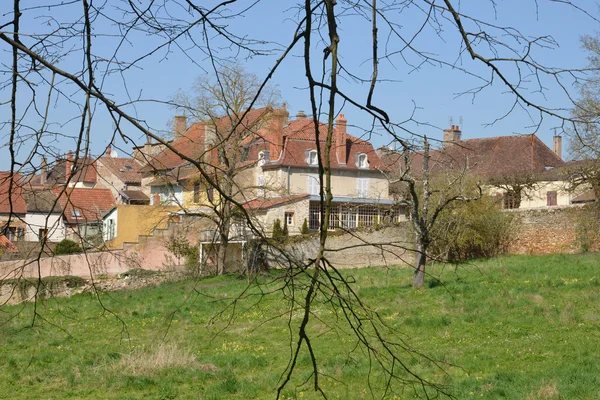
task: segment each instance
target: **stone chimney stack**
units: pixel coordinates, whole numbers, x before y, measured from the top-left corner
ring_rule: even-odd
[[[44,185],[47,183],[47,171],[48,167],[47,160],[45,157],[42,157],[41,161],[40,172],[40,182],[43,186]]]
[[[184,136],[186,132],[187,128],[187,117],[184,115],[179,115],[174,117],[174,140],[176,140]]]
[[[560,158],[562,159],[562,138],[561,136],[555,135],[553,138],[553,150],[556,155]]]
[[[283,130],[285,125],[287,125],[289,117],[289,112],[287,111],[286,104],[283,104],[281,109],[273,111],[269,125],[268,140],[270,144],[269,151],[269,158],[274,161],[279,159],[283,148]]]
[[[445,129],[443,132],[443,147],[451,146],[452,145],[457,142],[461,140],[461,131],[458,125],[452,125],[450,129]]]
[[[336,152],[338,163],[343,165],[347,164],[347,121],[345,118],[344,114],[340,114],[336,121],[336,135],[335,139],[336,143]]]

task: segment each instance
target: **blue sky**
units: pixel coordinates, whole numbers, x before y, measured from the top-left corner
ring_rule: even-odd
[[[458,94],[478,85],[481,81],[455,69],[429,64],[416,69],[408,63],[418,62],[416,57],[406,54],[408,62],[398,55],[380,62],[380,82],[375,91],[374,104],[386,110],[394,122],[407,121],[413,114],[415,120],[402,125],[413,132],[433,138],[441,138],[443,128],[460,123],[464,139],[536,132],[550,146],[554,129],[562,123],[558,120],[546,116],[538,126],[539,116],[533,113],[533,121],[523,110],[517,109],[501,120],[489,125],[511,109],[514,98],[498,80],[474,97]],[[583,68],[587,65],[586,55],[580,47],[579,37],[584,34],[594,34],[598,29],[598,22],[567,4],[545,0],[499,0],[495,9],[490,1],[464,1],[456,2],[461,11],[501,26],[513,26],[528,37],[552,35],[559,47],[551,49],[534,49],[536,58],[543,64],[563,68]],[[129,98],[168,100],[180,89],[189,90],[195,78],[210,70],[209,60],[201,51],[189,50],[190,41],[180,41],[180,48],[172,47],[170,51],[161,50],[121,76],[113,75],[103,82],[103,87],[116,103],[126,103]],[[272,42],[266,47],[278,50],[272,55],[247,58],[241,54],[236,59],[249,71],[263,77],[272,66],[282,47],[291,41],[297,18],[291,2],[264,0],[249,10],[244,17],[226,22],[232,32]],[[367,20],[348,14],[339,19],[341,64],[363,78],[370,78],[370,48],[371,28]],[[81,113],[72,101],[83,102],[83,96],[73,86],[63,84],[63,96],[53,95],[50,110],[51,129],[61,135],[42,138],[60,151],[74,150],[76,141],[69,138],[77,135],[81,120],[73,118]],[[489,70],[465,56],[459,57],[459,38],[447,21],[443,21],[442,32],[438,37],[431,26],[426,26],[412,43],[415,47],[486,77],[490,76]],[[292,116],[299,110],[310,111],[310,105],[300,45],[281,66],[273,78]],[[52,19],[65,20],[80,16],[80,5],[65,7],[60,10],[26,9],[34,1],[24,1],[23,32],[37,33],[52,26]],[[175,112],[171,107],[155,102],[142,102],[126,108],[155,131],[167,132]],[[377,129],[369,131],[373,120],[363,112],[347,105],[342,110],[348,120],[349,132],[358,136],[365,135],[377,146],[388,144],[391,138]],[[91,128],[91,149],[93,154],[100,154],[112,138],[112,122],[98,105]],[[93,45],[96,52],[106,58],[110,57],[120,37],[110,24],[100,20]],[[401,33],[409,38],[418,30],[426,16],[420,10],[414,8],[393,14]],[[568,98],[549,80],[543,82],[547,89],[544,93],[527,92],[532,100],[551,107],[569,107]],[[158,42],[158,38],[137,32],[122,48],[120,55],[123,59],[132,59]],[[346,93],[364,102],[369,84],[341,78],[340,86]],[[387,40],[385,26],[380,19],[380,54],[400,49],[400,43],[393,39]],[[59,66],[69,72],[81,67],[81,54],[75,50],[59,62]],[[321,65],[323,43],[315,43],[313,65],[316,72]],[[39,126],[41,118],[30,111],[23,118],[24,123],[33,127]],[[8,148],[0,147],[0,169],[9,169]],[[145,141],[144,136],[130,126],[122,125],[126,132],[140,144]],[[600,15],[594,1],[576,2],[594,16]],[[10,54],[5,44],[1,48],[3,71],[10,65]],[[29,139],[19,150],[18,159],[26,158],[34,139]],[[120,154],[131,150],[132,144],[116,139]],[[3,121],[10,117],[9,107],[2,103],[0,113]],[[10,91],[5,87],[0,92],[1,102],[10,98]],[[7,138],[9,126],[1,125],[0,137]],[[0,13],[0,26],[11,17]],[[211,44],[216,47],[224,44],[217,39],[211,38]],[[112,16],[126,17],[111,8]],[[569,90],[576,94],[569,81],[565,81]],[[195,31],[195,38],[201,41],[200,31]],[[348,4],[339,0],[338,9]],[[240,8],[253,2],[240,2]],[[31,43],[31,39],[25,36],[22,41]],[[535,80],[526,84],[533,89]],[[177,15],[183,9],[171,9]],[[22,101],[19,112],[26,110]],[[221,54],[233,55],[222,49]]]

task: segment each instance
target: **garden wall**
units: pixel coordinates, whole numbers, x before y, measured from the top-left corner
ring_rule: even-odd
[[[582,250],[577,235],[578,224],[586,217],[586,209],[579,207],[559,207],[546,209],[511,210],[515,218],[515,227],[514,236],[509,249],[509,253],[518,254],[540,254],[563,253],[574,253]]]

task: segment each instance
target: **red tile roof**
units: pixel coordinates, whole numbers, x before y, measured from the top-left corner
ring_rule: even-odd
[[[19,253],[19,251],[17,247],[4,235],[0,233],[0,248],[2,252],[7,253]]]
[[[65,217],[69,223],[76,223],[95,222],[101,220],[103,214],[110,210],[116,204],[109,189],[68,188],[63,191],[62,189],[54,189],[53,191],[59,198],[59,204],[63,207]]]
[[[8,171],[0,172],[0,213],[24,214],[27,212],[27,208],[25,200],[22,194],[22,189],[21,185],[23,181],[22,175],[18,172],[13,175]]]
[[[124,183],[141,183],[142,179],[142,175],[140,171],[143,165],[133,158],[120,158],[104,156],[97,161],[108,169]]]
[[[266,209],[277,206],[285,204],[292,203],[304,199],[309,198],[310,194],[301,194],[295,195],[281,197],[271,198],[262,198],[251,200],[247,202],[242,205],[245,209],[257,210],[258,209]]]
[[[308,167],[306,159],[308,151],[316,148],[314,121],[310,118],[300,118],[289,122],[279,133],[283,149],[283,156],[271,154],[270,161],[263,166],[264,170],[291,166]],[[252,166],[258,161],[260,150],[270,150],[273,132],[271,122],[286,109],[276,110],[269,107],[250,111],[237,129],[244,132],[245,137],[241,141],[241,145],[234,150],[243,152],[239,162],[239,167]],[[387,170],[386,166],[382,164],[377,153],[369,142],[347,134],[346,143],[345,165],[337,156],[337,140],[338,134],[337,127],[333,127],[333,143],[330,154],[330,165],[332,169],[361,170],[356,164],[357,154],[367,154],[368,166],[365,170]],[[159,177],[149,184],[158,185],[189,179],[192,175],[177,169],[183,167],[187,163],[173,152],[167,149],[161,153],[141,170],[145,172],[151,172],[153,168],[157,170],[173,170],[164,177]],[[193,159],[200,159],[204,153],[205,126],[199,122],[191,126],[183,137],[174,141],[172,145],[176,150]],[[319,122],[318,126],[320,147],[324,148],[327,132],[327,125]],[[229,130],[232,124],[226,117],[215,122],[219,130]]]
[[[447,171],[460,171],[464,170],[483,179],[498,179],[506,176],[525,173],[543,174],[550,168],[560,167],[566,164],[534,134],[530,135],[508,136],[463,140],[447,146],[441,150],[431,150],[430,169],[432,173]],[[385,164],[394,170],[399,171],[404,169],[404,161],[401,153],[391,152],[382,155],[382,159]],[[412,154],[411,165],[414,171],[422,171],[423,165],[423,152],[416,152]]]
[[[184,136],[173,141],[171,145],[176,151],[189,158],[196,160],[200,160],[205,153],[205,143],[206,127],[205,123],[198,122],[191,125],[186,131]],[[142,172],[150,172],[153,170],[162,170],[175,168],[187,162],[170,149],[166,149],[161,152],[145,166],[142,168]],[[259,129],[263,127],[263,121],[266,121],[266,115],[272,112],[272,107],[251,110],[246,114],[244,119],[237,125],[236,132],[246,132],[257,133]],[[222,132],[228,132],[231,128],[233,122],[230,118],[224,117],[215,121],[216,129]]]
[[[284,150],[281,159],[274,160],[275,155],[271,155],[271,162],[264,166],[265,169],[282,167],[283,166],[308,166],[306,159],[308,150],[316,149],[315,130],[314,121],[310,118],[302,118],[291,121],[283,130],[284,140]],[[337,128],[333,127],[332,145],[330,153],[330,167],[334,169],[359,170],[356,164],[356,158],[358,154],[363,153],[367,155],[368,163],[368,170],[374,171],[388,169],[381,162],[371,143],[346,133],[346,164],[341,163],[338,159],[336,150],[337,146]],[[320,122],[318,126],[322,160],[324,163],[324,150],[327,132],[327,125]]]

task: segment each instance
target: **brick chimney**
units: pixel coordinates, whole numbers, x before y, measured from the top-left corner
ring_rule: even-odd
[[[560,158],[562,159],[562,138],[561,136],[555,135],[553,138],[553,150],[556,155]]]
[[[66,155],[65,168],[65,180],[69,180],[71,173],[73,169],[73,160],[74,156],[72,151],[70,149]]]
[[[451,146],[452,145],[457,142],[461,140],[461,131],[458,125],[452,125],[450,129],[445,129],[443,132],[443,147]]]
[[[344,114],[340,114],[336,121],[336,135],[335,139],[336,143],[336,152],[338,163],[343,165],[347,164],[347,121],[345,118]]]
[[[110,145],[108,146],[107,146],[104,156],[107,157],[111,157],[112,149]]]
[[[286,104],[283,104],[282,108],[278,110],[274,110],[269,123],[268,140],[270,144],[269,153],[270,160],[274,161],[279,159],[283,148],[283,128],[288,123],[289,113],[286,108]]]
[[[174,117],[174,140],[176,140],[184,136],[187,129],[187,117],[184,115],[179,115]]]

